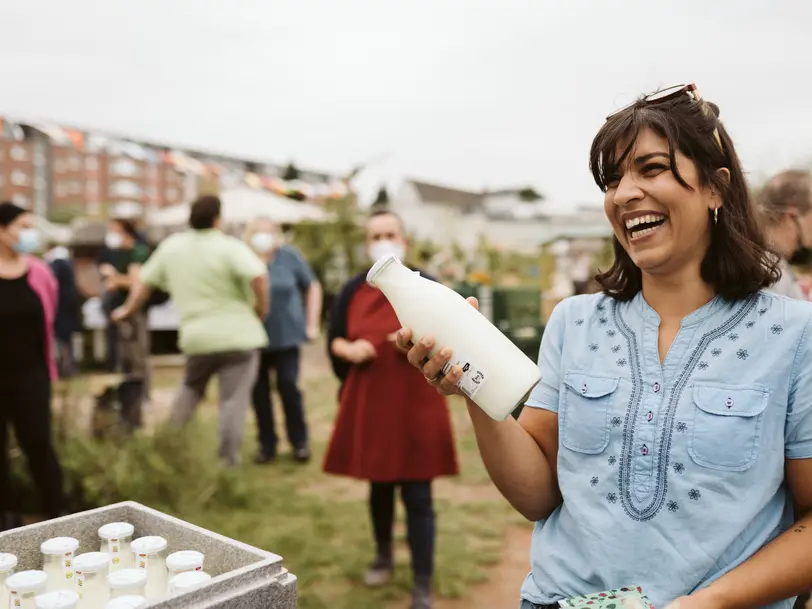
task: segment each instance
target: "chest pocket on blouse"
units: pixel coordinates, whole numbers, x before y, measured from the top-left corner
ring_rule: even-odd
[[[712,469],[724,471],[744,471],[750,468],[757,459],[764,410],[768,404],[769,392],[765,389],[756,387],[752,388],[730,387],[698,384],[693,387],[694,416],[689,451],[691,457],[698,465]]]
[[[605,450],[609,442],[610,436],[609,416],[619,381],[619,377],[604,377],[575,373],[565,374],[560,406],[560,433],[562,445],[571,450],[587,454],[598,454]]]

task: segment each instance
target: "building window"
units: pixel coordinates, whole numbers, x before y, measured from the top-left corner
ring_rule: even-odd
[[[98,195],[99,191],[99,183],[94,180],[90,180],[85,183],[88,195]]]
[[[75,195],[82,194],[83,190],[81,182],[77,181],[72,181],[69,186],[70,194]]]
[[[18,161],[26,161],[28,158],[28,153],[25,147],[21,145],[14,145],[11,149],[10,155],[13,160]]]
[[[134,183],[129,181],[116,181],[110,185],[110,195],[116,197],[139,198],[143,195],[142,189]]]
[[[70,190],[69,189],[68,182],[62,181],[58,181],[55,185],[54,190],[56,197],[63,198],[69,195]]]
[[[68,166],[71,171],[79,171],[82,167],[82,160],[79,156],[74,154],[68,158]]]
[[[18,169],[14,169],[11,174],[11,183],[17,186],[29,186],[31,183],[31,179],[29,175]]]
[[[27,209],[29,208],[30,202],[29,198],[19,193],[15,193],[12,197],[12,203],[20,207]]]
[[[139,167],[133,160],[122,158],[113,162],[110,167],[110,171],[111,175],[125,177],[134,177],[140,175]]]
[[[99,167],[99,162],[97,157],[93,156],[88,156],[85,160],[85,166],[86,170],[91,171],[97,171]]]
[[[59,174],[64,173],[66,169],[66,165],[64,157],[57,157],[54,162],[54,172]]]

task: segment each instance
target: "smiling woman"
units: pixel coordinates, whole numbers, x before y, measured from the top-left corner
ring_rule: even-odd
[[[483,460],[495,485],[517,510],[536,523],[532,544],[531,571],[522,587],[523,609],[553,608],[563,599],[639,585],[657,608],[679,600],[680,609],[791,608],[793,596],[812,588],[812,556],[809,552],[812,523],[812,356],[812,304],[781,297],[763,290],[778,278],[777,256],[768,251],[754,218],[743,171],[716,106],[702,100],[692,84],[641,99],[607,119],[591,147],[591,167],[596,182],[605,194],[605,212],[613,227],[615,259],[610,269],[598,276],[604,294],[572,296],[556,306],[545,329],[538,362],[542,377],[517,421],[494,422],[470,401],[468,407]],[[454,393],[459,369],[440,374],[449,357],[431,354],[431,336],[412,346],[410,329],[402,329],[396,343],[441,393]]]

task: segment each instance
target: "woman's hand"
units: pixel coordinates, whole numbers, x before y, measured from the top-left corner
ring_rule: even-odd
[[[463,374],[462,369],[458,366],[454,366],[444,375],[443,368],[451,359],[452,351],[444,347],[431,358],[430,354],[435,345],[435,339],[430,336],[425,336],[416,345],[412,340],[413,336],[410,328],[402,328],[397,334],[395,344],[398,350],[405,354],[409,362],[423,374],[429,384],[433,385],[441,394],[446,396],[461,393],[457,385]],[[466,300],[474,307],[478,309],[477,299],[472,297]]]
[[[358,365],[373,359],[377,356],[377,352],[374,346],[368,341],[364,339],[359,339],[348,344],[345,354],[345,359],[351,363]]]

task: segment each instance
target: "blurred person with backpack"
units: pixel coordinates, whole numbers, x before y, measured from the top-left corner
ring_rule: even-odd
[[[28,462],[43,511],[48,518],[58,517],[63,509],[62,473],[51,438],[51,384],[58,378],[53,351],[53,325],[57,307],[58,285],[48,266],[33,255],[40,247],[40,233],[34,226],[34,217],[30,212],[9,202],[2,202],[0,206],[0,338],[0,461],[0,531],[18,525],[12,516],[7,427],[12,427],[19,446]]]

